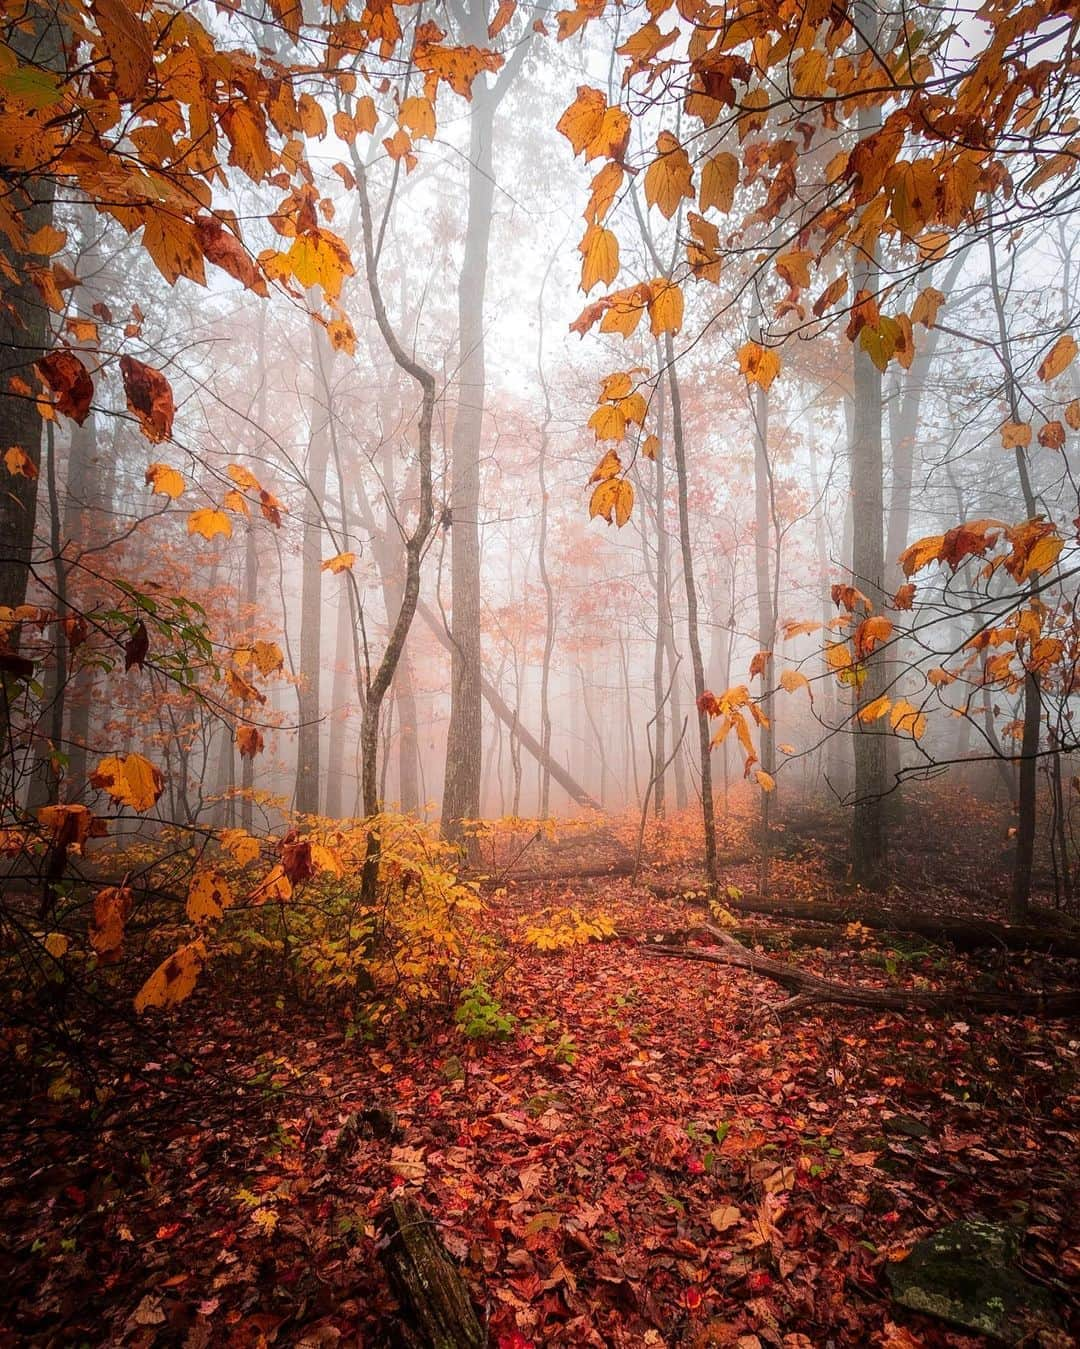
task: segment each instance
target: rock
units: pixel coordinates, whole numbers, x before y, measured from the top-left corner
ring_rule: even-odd
[[[988,1336],[1007,1345],[1018,1345],[1040,1327],[1058,1327],[1051,1297],[1044,1288],[1028,1279],[1018,1268],[1019,1238],[1014,1229],[978,1220],[956,1221],[916,1244],[906,1260],[888,1266],[887,1273],[895,1301],[905,1307]]]

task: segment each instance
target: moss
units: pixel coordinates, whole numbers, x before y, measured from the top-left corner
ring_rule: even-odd
[[[907,1260],[889,1267],[888,1275],[895,1299],[901,1305],[1010,1344],[1018,1344],[1032,1324],[1054,1324],[1052,1305],[1044,1289],[1028,1280],[1018,1269],[1019,1238],[1013,1229],[975,1219],[953,1223],[916,1245]]]

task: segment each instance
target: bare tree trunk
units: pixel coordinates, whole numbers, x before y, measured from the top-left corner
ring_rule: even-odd
[[[772,690],[773,684],[776,613],[774,597],[774,566],[778,581],[779,566],[778,550],[774,546],[774,521],[772,473],[768,445],[769,403],[767,391],[758,385],[754,394],[755,579],[758,619],[757,639],[759,651],[765,658],[760,678],[763,691],[761,709],[765,719],[759,730],[759,757],[762,769],[773,778],[775,774],[775,701]],[[759,891],[766,894],[768,886],[772,792],[762,790],[760,805],[761,840],[760,845]]]
[[[884,593],[884,525],[881,373],[856,339],[854,350],[854,399],[851,450],[851,485],[853,516],[852,568],[855,584],[877,608]],[[877,886],[881,880],[886,844],[883,802],[885,791],[885,735],[879,722],[864,724],[857,719],[857,710],[885,693],[887,672],[881,651],[872,651],[860,662],[866,676],[855,690],[856,717],[853,725],[855,770],[852,847],[853,878],[862,885]],[[879,269],[875,253],[859,253],[852,268],[855,293],[875,297],[879,287]],[[875,109],[860,108],[857,114],[857,129],[860,140],[871,134],[881,122]],[[866,33],[876,33],[877,14],[874,0],[858,6]]]
[[[344,811],[344,775],[345,751],[347,738],[349,689],[352,682],[351,662],[352,654],[351,632],[352,626],[348,596],[343,585],[338,597],[333,680],[331,696],[329,749],[325,795],[325,814],[332,819],[342,818]]]
[[[418,385],[422,395],[417,427],[419,481],[419,500],[416,524],[404,537],[405,576],[400,607],[394,618],[382,658],[367,687],[361,728],[363,812],[370,818],[379,813],[377,758],[381,705],[394,677],[418,603],[422,557],[433,530],[432,425],[436,394],[435,375],[403,348],[387,315],[380,286],[374,232],[366,173],[355,154],[361,214],[366,276],[376,322],[385,343],[398,366]],[[369,834],[362,883],[362,900],[367,905],[374,903],[382,841],[374,827]]]
[[[553,253],[542,281],[538,303],[538,341],[537,370],[543,393],[544,413],[540,428],[538,469],[541,500],[538,549],[538,563],[545,599],[545,626],[540,689],[541,744],[546,760],[540,764],[539,818],[547,818],[550,813],[550,756],[552,732],[550,709],[550,676],[556,629],[554,591],[547,565],[549,502],[546,479],[546,466],[551,418],[550,393],[543,366],[543,336],[544,324],[543,291],[557,253]]]
[[[323,513],[330,447],[329,423],[332,416],[329,368],[332,358],[324,329],[319,324],[311,323],[313,383],[306,475],[307,493],[303,528],[302,557],[300,657],[298,693],[298,726],[295,808],[301,814],[318,814],[320,805],[321,783],[320,745],[321,735],[322,577]]]
[[[484,306],[494,187],[492,146],[495,99],[482,77],[474,84],[470,115],[469,191],[465,254],[459,281],[459,397],[453,432],[451,510],[452,618],[451,705],[447,744],[442,820],[444,836],[460,843],[464,839],[461,820],[478,817],[482,749],[479,514],[480,502],[480,457],[486,380]]]
[[[698,627],[698,604],[690,532],[687,474],[680,387],[675,361],[673,340],[669,331],[665,336],[665,355],[671,400],[673,445],[677,480],[679,528],[687,606],[687,624],[693,670],[699,738],[701,802],[704,833],[705,867],[707,879],[714,884],[717,880],[715,823],[711,770],[711,737],[707,713],[702,709],[701,700],[705,690],[705,674]]]

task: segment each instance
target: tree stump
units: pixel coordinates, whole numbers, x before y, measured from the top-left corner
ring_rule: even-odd
[[[401,1308],[400,1341],[410,1349],[483,1349],[488,1340],[469,1298],[467,1287],[441,1240],[434,1220],[413,1200],[403,1199],[392,1201],[380,1216],[380,1258]]]

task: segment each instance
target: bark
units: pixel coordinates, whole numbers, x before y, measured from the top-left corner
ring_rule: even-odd
[[[451,706],[448,733],[442,819],[444,836],[460,843],[464,838],[462,821],[479,817],[482,750],[482,716],[480,618],[480,456],[486,382],[484,308],[494,188],[492,146],[495,97],[482,75],[474,85],[471,107],[467,229],[464,259],[458,287],[459,353],[458,404],[452,437],[451,618],[453,645],[451,656]]]
[[[543,394],[544,414],[541,422],[538,465],[539,487],[541,497],[538,550],[538,564],[545,600],[545,624],[540,687],[541,744],[546,760],[540,764],[539,818],[547,818],[550,812],[550,758],[552,731],[550,708],[550,673],[555,640],[555,610],[554,591],[547,565],[549,502],[546,479],[546,465],[552,415],[550,393],[543,365],[543,341],[544,323],[543,292],[557,254],[553,252],[543,279],[538,300],[538,340],[537,371]]]
[[[1070,1017],[1080,1014],[1080,990],[1050,990],[1045,992],[989,993],[963,987],[931,992],[852,985],[825,979],[784,962],[749,951],[725,932],[706,923],[699,929],[718,944],[711,948],[667,945],[662,937],[641,947],[650,954],[740,968],[772,980],[793,993],[793,997],[770,1010],[778,1012],[816,1004],[845,1005],[877,1010],[948,1012],[962,1009],[969,1012],[1045,1017]]]
[[[934,941],[947,941],[959,951],[970,952],[992,949],[1037,952],[1065,957],[1080,957],[1080,928],[1036,924],[1005,924],[992,919],[926,913],[907,908],[887,910],[875,907],[833,905],[815,901],[774,899],[744,895],[736,900],[725,899],[725,907],[735,914],[753,914],[803,922],[812,921],[832,925],[845,925],[854,921],[874,931],[913,934]],[[686,892],[676,887],[650,886],[651,893],[663,898],[678,898]]]
[[[10,392],[10,380],[16,375],[32,388],[38,383],[31,365],[44,354],[49,330],[49,311],[33,282],[31,266],[48,266],[46,257],[28,256],[13,246],[6,232],[0,234],[0,350],[3,354],[0,388],[0,446],[21,448],[36,468],[40,465],[42,424],[34,398]],[[34,537],[38,491],[37,478],[5,474],[4,490],[0,493],[0,605],[15,607],[25,602]],[[9,37],[13,54],[41,67],[57,67],[62,57],[62,32],[59,18],[48,13],[48,6],[31,7],[28,19],[10,26]],[[45,177],[5,186],[5,207],[28,237],[53,220],[54,183]]]
[[[706,875],[711,885],[716,883],[716,840],[711,768],[711,738],[708,716],[701,708],[701,700],[705,690],[705,675],[698,623],[698,605],[690,531],[688,499],[688,481],[681,404],[681,393],[675,362],[673,339],[669,331],[665,336],[665,352],[672,411],[672,435],[677,482],[679,529],[687,607],[687,625],[693,672],[699,740],[701,805],[704,831],[704,846]]]
[[[488,1340],[469,1298],[467,1287],[441,1241],[436,1222],[414,1200],[393,1200],[380,1216],[379,1257],[400,1306],[402,1321],[397,1331],[401,1342],[410,1349],[483,1349]]]
[[[1029,670],[1025,676],[1023,688],[1024,705],[1018,779],[1018,817],[1013,876],[1007,911],[1009,921],[1021,921],[1026,917],[1029,905],[1037,819],[1037,767],[1042,715],[1042,701],[1040,681],[1036,673]],[[999,277],[993,223],[992,199],[987,196],[987,239],[991,292],[998,328],[1001,358],[1005,374],[1005,391],[1011,418],[1015,422],[1023,420],[1020,409],[1019,386],[1013,365],[1002,288]],[[1015,453],[1017,471],[1028,519],[1037,515],[1037,506],[1023,449],[1017,446]],[[1037,594],[1038,578],[1032,580],[1030,588],[1033,597]]]
[[[348,700],[351,681],[351,617],[348,599],[343,587],[338,597],[333,678],[331,695],[329,748],[325,794],[325,814],[332,819],[340,819],[344,813],[344,770],[348,720]]]
[[[313,386],[306,476],[307,502],[303,524],[302,557],[300,657],[298,704],[297,767],[294,808],[301,814],[318,814],[320,805],[321,773],[320,746],[321,732],[322,570],[323,515],[330,447],[329,424],[332,416],[329,365],[333,359],[323,327],[312,323]]]
[[[877,610],[884,594],[884,525],[881,373],[856,339],[854,350],[854,398],[851,453],[851,475],[853,518],[852,567],[855,586],[865,594]],[[881,882],[886,844],[883,800],[886,792],[886,737],[879,722],[865,724],[853,721],[855,769],[852,851],[853,878],[860,884],[875,887]],[[855,710],[885,693],[888,672],[882,652],[873,651],[861,661],[866,677],[856,690]],[[860,254],[853,268],[855,292],[876,296],[879,286],[879,269],[875,254]],[[860,109],[856,119],[860,139],[874,132],[881,119],[873,109]],[[871,32],[877,21],[874,5],[860,6]]]
[[[376,323],[395,362],[420,388],[421,402],[417,425],[417,444],[419,475],[419,500],[416,524],[404,537],[405,575],[400,606],[393,620],[383,656],[366,689],[361,728],[363,809],[369,818],[379,814],[377,759],[381,705],[394,677],[416,609],[419,595],[421,562],[433,529],[432,426],[437,386],[432,371],[406,352],[388,318],[380,285],[373,223],[365,169],[354,153],[361,213],[366,277]],[[370,830],[362,883],[362,901],[368,906],[374,902],[381,847],[380,835],[376,829]]]
[[[759,728],[759,753],[761,768],[771,776],[775,776],[775,700],[773,694],[776,615],[775,589],[779,579],[779,552],[775,524],[774,493],[768,442],[769,402],[767,390],[757,386],[754,398],[755,577],[758,618],[758,648],[764,655],[764,667],[760,675],[763,692],[761,707],[766,723]],[[761,853],[759,872],[759,888],[764,892],[768,885],[772,792],[762,790],[760,803]]]

